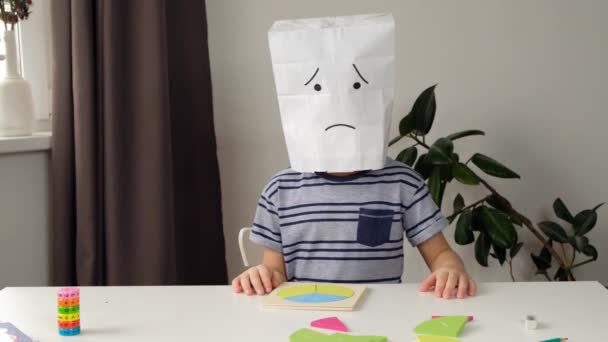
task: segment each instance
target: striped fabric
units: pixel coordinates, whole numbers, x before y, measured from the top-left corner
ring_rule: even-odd
[[[414,247],[447,227],[447,222],[433,201],[422,178],[408,166],[388,158],[384,169],[360,172],[352,176],[339,177],[326,174],[300,173],[287,168],[272,178],[260,197],[250,238],[254,242],[282,253],[285,260],[288,281],[311,281],[345,283],[381,283],[400,282],[403,271],[403,245],[404,235]]]

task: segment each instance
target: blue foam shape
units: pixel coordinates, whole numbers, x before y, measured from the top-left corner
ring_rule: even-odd
[[[80,334],[80,327],[76,327],[78,328],[67,329],[59,328],[59,335],[64,336],[74,336]]]
[[[294,302],[307,303],[323,303],[340,301],[349,298],[345,296],[332,295],[319,293],[312,293],[310,294],[302,295],[298,296],[294,296],[285,298],[286,300]]]

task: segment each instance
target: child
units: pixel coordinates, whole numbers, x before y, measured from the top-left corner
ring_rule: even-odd
[[[269,33],[269,38],[282,121],[292,168],[281,171],[272,178],[260,197],[250,239],[265,247],[263,263],[244,272],[232,281],[233,291],[264,295],[285,281],[299,281],[349,283],[400,283],[403,270],[403,236],[419,250],[432,273],[421,285],[420,291],[434,290],[436,295],[443,298],[474,296],[477,286],[466,272],[462,260],[449,246],[441,232],[448,224],[433,201],[423,179],[408,166],[386,157],[388,131],[393,103],[394,47],[394,23],[391,15],[360,16],[297,20],[276,22]]]

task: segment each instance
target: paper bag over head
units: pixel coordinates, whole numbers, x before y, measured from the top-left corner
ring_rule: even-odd
[[[276,21],[269,32],[268,36],[280,112],[291,168],[300,172],[346,172],[384,168],[387,151],[390,123],[394,99],[394,20],[390,14],[352,16]]]

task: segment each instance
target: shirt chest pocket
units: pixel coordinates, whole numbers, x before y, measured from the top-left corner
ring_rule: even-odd
[[[389,241],[392,224],[394,212],[392,210],[372,209],[360,208],[357,229],[357,241],[361,244],[372,247],[379,246]]]

